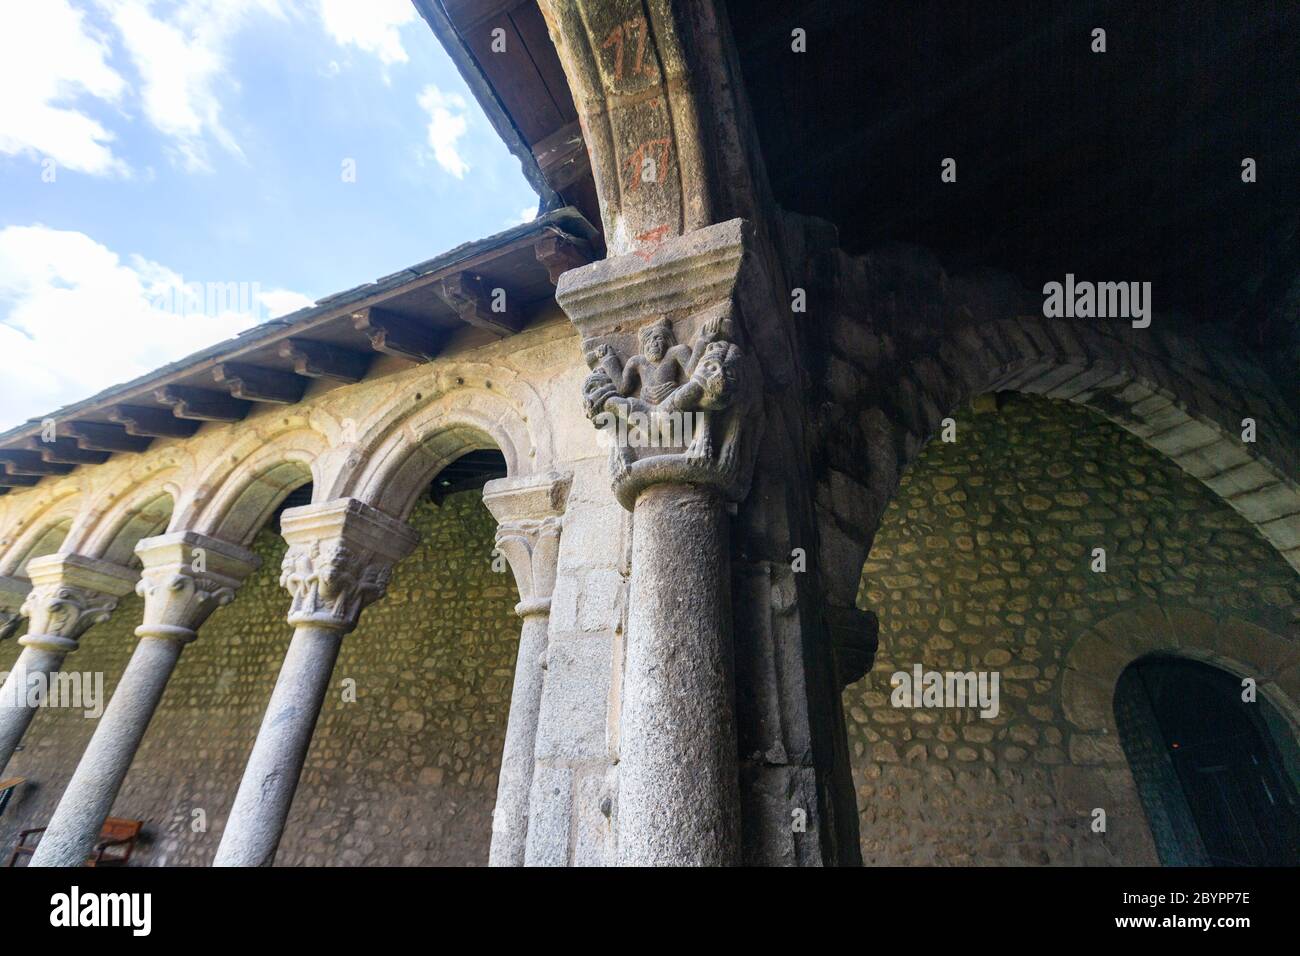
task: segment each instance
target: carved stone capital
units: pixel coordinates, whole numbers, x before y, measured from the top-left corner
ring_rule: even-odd
[[[145,567],[135,590],[144,600],[143,622],[135,631],[136,636],[175,640],[184,643],[194,640],[201,625],[216,608],[229,603],[243,580],[260,565],[260,559],[251,551],[200,533],[184,531],[143,539],[134,548]]]
[[[0,576],[0,641],[9,638],[18,630],[23,619],[21,608],[30,589],[30,583],[23,579],[5,576]]]
[[[356,626],[361,610],[384,594],[394,564],[411,553],[418,541],[418,534],[408,525],[356,499],[343,498],[285,510],[281,518],[281,532],[289,547],[282,564],[281,582],[293,599],[287,621],[293,626],[307,625],[349,632]]]
[[[590,373],[583,385],[584,409],[608,447],[615,495],[629,511],[643,489],[658,483],[690,484],[715,489],[726,501],[737,502],[748,494],[761,426],[761,374],[756,361],[747,353],[736,294],[750,240],[746,222],[736,219],[664,241],[650,259],[634,254],[607,259],[563,274],[555,296],[581,334]]]
[[[132,591],[139,576],[135,571],[110,562],[74,554],[53,554],[34,558],[27,563],[26,570],[31,582],[31,589],[22,605],[21,614],[29,619],[28,633],[18,642],[24,645],[67,652],[77,649],[79,638],[93,625],[106,621],[122,597]]]
[[[551,597],[555,582],[562,517],[571,483],[571,475],[551,473],[514,478],[496,479],[484,485],[483,500],[498,522],[496,548],[509,562],[517,583],[520,599],[515,611],[522,617],[549,613]]]

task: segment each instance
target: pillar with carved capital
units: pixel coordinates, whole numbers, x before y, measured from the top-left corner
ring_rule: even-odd
[[[281,518],[281,532],[288,546],[282,567],[281,583],[292,595],[288,621],[296,629],[237,793],[213,864],[219,866],[268,866],[273,862],[343,637],[356,627],[361,611],[384,594],[394,564],[411,553],[419,537],[408,525],[358,500],[345,498],[285,510]]]
[[[496,549],[509,560],[521,598],[515,609],[523,621],[500,771],[489,858],[491,866],[519,866],[524,864],[529,814],[529,798],[534,766],[534,745],[541,703],[544,662],[547,649],[551,596],[554,587],[562,516],[570,485],[569,475],[546,474],[515,479],[497,479],[484,486],[483,500],[498,522]]]
[[[609,447],[614,495],[634,515],[628,625],[618,768],[617,859],[624,865],[722,865],[740,862],[740,840],[731,625],[728,508],[748,494],[761,423],[759,370],[745,350],[735,295],[749,236],[745,222],[734,220],[664,241],[651,258],[624,255],[564,273],[556,297],[583,337],[591,372],[583,386],[585,409]]]
[[[259,557],[244,548],[194,532],[178,532],[141,540],[134,548],[144,565],[136,590],[144,599],[143,623],[134,632],[140,640],[31,861],[32,866],[79,866],[91,852],[183,648],[197,637],[198,630],[216,608],[229,603],[243,580],[261,563]]]
[[[94,624],[106,621],[122,596],[131,592],[139,574],[114,563],[73,554],[54,554],[31,559],[25,567],[32,584],[20,612],[29,621],[28,633],[18,641],[25,647],[0,691],[0,771],[7,764],[33,717],[40,698],[38,689],[47,686],[50,676],[58,671],[66,655],[75,650],[82,635]]]

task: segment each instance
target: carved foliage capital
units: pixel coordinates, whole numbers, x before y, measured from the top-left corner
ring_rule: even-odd
[[[509,561],[521,597],[516,609],[521,616],[548,613],[555,581],[563,514],[571,482],[571,475],[545,474],[515,479],[500,479],[489,482],[484,489],[484,503],[497,519],[496,548]]]
[[[19,641],[23,644],[65,651],[75,650],[81,636],[93,625],[107,620],[121,597],[131,592],[138,577],[136,572],[109,562],[73,554],[54,554],[31,559],[26,568],[32,585],[19,613],[29,620],[28,634]]]
[[[281,585],[289,591],[292,599],[288,622],[294,626],[307,625],[349,631],[355,628],[361,611],[384,594],[394,564],[413,550],[419,537],[410,526],[355,499],[344,498],[286,510],[281,519],[282,534],[289,546],[282,564]]]
[[[135,591],[144,598],[143,622],[136,630],[137,636],[161,638],[187,642],[194,639],[197,631],[215,609],[229,603],[243,580],[260,565],[260,558],[246,549],[196,532],[178,532],[139,541],[135,549],[145,566]]]

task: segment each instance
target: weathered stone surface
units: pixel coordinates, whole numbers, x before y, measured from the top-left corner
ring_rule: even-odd
[[[874,673],[844,692],[859,803],[864,862],[888,864],[978,863],[1139,864],[1155,862],[1154,847],[1114,726],[1113,687],[1124,667],[1146,652],[1165,648],[1228,666],[1259,666],[1262,676],[1294,662],[1297,643],[1284,637],[1300,618],[1300,582],[1269,542],[1200,483],[1123,431],[1078,406],[1006,394],[998,414],[958,413],[956,443],[932,442],[907,474],[879,530],[861,582],[860,603],[880,614],[881,655]],[[984,721],[970,711],[894,709],[888,702],[890,674],[919,662],[934,670],[996,669],[1001,675],[1001,713]],[[915,781],[899,771],[911,764],[917,742],[928,746],[928,769],[952,774]],[[1065,503],[1078,513],[1067,536],[1056,533],[1050,515]],[[1108,834],[1092,833],[1089,814],[1099,806],[1108,812]],[[1092,547],[1107,548],[1107,572],[1089,570]],[[984,765],[991,775],[962,788],[962,772]],[[1038,511],[1024,506],[1030,495],[1049,503]],[[1187,586],[1176,598],[1167,596],[1170,582]],[[1136,487],[1149,493],[1142,501],[1125,496]],[[1008,589],[982,587],[1005,579]],[[960,492],[960,513],[949,510]]]

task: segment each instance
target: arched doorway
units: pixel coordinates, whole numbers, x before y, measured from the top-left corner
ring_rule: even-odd
[[[1135,662],[1125,670],[1117,684],[1114,705],[1120,739],[1136,783],[1162,863],[1176,865],[1257,866],[1264,865],[1300,865],[1300,799],[1295,782],[1296,745],[1283,720],[1263,697],[1243,700],[1243,681],[1220,668],[1185,658],[1157,654]]]
[[[857,605],[879,615],[879,648],[872,672],[844,690],[843,702],[864,861],[869,865],[1154,865],[1161,858],[1115,727],[1115,684],[1129,663],[1158,652],[1199,659],[1255,679],[1274,711],[1300,726],[1292,701],[1300,700],[1300,673],[1288,634],[1300,603],[1300,579],[1267,540],[1195,478],[1086,406],[1010,393],[992,407],[956,411],[955,440],[930,442],[906,472],[878,529],[864,569]],[[974,708],[895,707],[892,694],[895,672],[913,673],[919,663],[925,672],[998,675],[1000,702],[997,716],[984,717]],[[1092,828],[1097,809],[1105,809],[1105,830]],[[1098,547],[1106,553],[1105,571],[1095,561]]]

